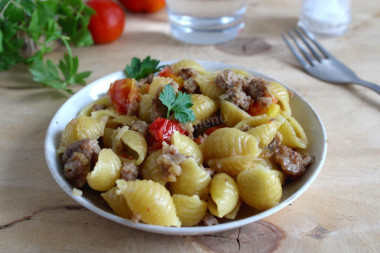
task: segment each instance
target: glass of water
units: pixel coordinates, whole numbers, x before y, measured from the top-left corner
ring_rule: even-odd
[[[167,7],[170,26],[172,35],[177,39],[187,43],[204,45],[222,43],[230,40],[236,37],[241,29],[244,28],[244,22],[243,17],[246,11],[247,5],[247,0],[166,0]]]

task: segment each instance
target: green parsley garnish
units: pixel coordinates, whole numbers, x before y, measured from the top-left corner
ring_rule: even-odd
[[[150,56],[147,56],[146,58],[141,61],[140,59],[136,57],[132,58],[131,64],[126,66],[125,71],[126,76],[130,78],[133,78],[137,80],[148,77],[151,74],[158,72],[162,67],[163,66],[158,66],[160,62],[159,60],[154,59],[150,59]]]
[[[88,46],[93,44],[91,34],[87,28],[90,19],[94,11],[81,0],[63,0],[59,1],[47,0],[0,0],[0,70],[7,70],[18,63],[22,63],[28,66],[34,80],[52,88],[63,90],[70,93],[71,91],[67,86],[73,84],[85,84],[84,78],[88,77],[91,72],[87,72],[77,73],[79,64],[78,57],[73,57],[70,46],[70,42],[76,46]],[[67,52],[57,65],[50,60],[44,61],[44,56],[53,50],[55,41],[61,41],[67,49]],[[37,50],[26,56],[24,48],[25,45],[30,47],[37,46]]]
[[[167,117],[168,118],[173,110],[175,119],[176,119],[182,123],[191,122],[195,120],[195,114],[191,108],[193,104],[191,100],[191,96],[189,94],[179,91],[177,95],[175,94],[174,90],[170,84],[167,84],[159,95],[160,101],[168,108]]]

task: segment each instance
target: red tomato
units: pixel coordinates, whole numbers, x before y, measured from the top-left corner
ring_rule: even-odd
[[[124,29],[125,17],[124,12],[120,6],[116,3],[111,0],[88,0],[87,5],[94,9],[96,13],[91,17],[90,22],[88,27],[91,33],[93,39],[95,43],[108,43],[113,41],[117,39],[122,33]]]
[[[128,113],[132,108],[137,101],[139,101],[139,91],[134,79],[120,79],[111,84],[107,94],[108,95],[115,106],[118,112],[122,114],[128,114]]]
[[[137,12],[146,12],[150,13],[155,12],[161,9],[165,6],[165,0],[119,0],[119,1],[128,11]]]
[[[157,118],[149,127],[150,133],[156,142],[161,143],[165,140],[168,144],[169,143],[172,136],[176,131],[178,131],[182,134],[187,134],[187,132],[180,126],[179,122],[162,118]]]
[[[209,135],[213,132],[217,130],[218,129],[226,127],[224,124],[219,124],[221,125],[218,125],[207,128],[205,132],[204,133],[204,134]]]

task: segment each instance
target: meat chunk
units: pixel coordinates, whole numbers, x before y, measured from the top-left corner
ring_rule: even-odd
[[[216,85],[223,89],[225,93],[224,99],[233,103],[245,111],[248,110],[250,104],[252,100],[250,96],[247,95],[244,91],[248,86],[250,79],[249,77],[245,77],[237,74],[231,70],[225,70],[218,74],[215,81]]]
[[[162,150],[162,154],[158,156],[156,161],[161,171],[162,178],[166,181],[169,182],[175,182],[177,177],[182,174],[182,170],[179,164],[186,160],[186,156],[180,153],[179,152],[177,147],[173,145],[169,145],[165,142],[162,142],[163,147]]]
[[[249,83],[248,87],[247,88],[247,93],[252,99],[256,100],[266,95],[268,91],[267,90],[268,82],[260,78],[252,78]]]
[[[145,136],[147,135],[149,126],[148,125],[145,121],[141,121],[139,120],[135,122],[134,122],[131,127],[130,129],[138,132]]]
[[[154,76],[155,75],[151,73],[148,77],[137,80],[136,85],[140,88],[144,86],[146,84],[150,84],[153,80]]]
[[[182,68],[178,73],[178,74],[184,81],[184,89],[185,89],[187,93],[193,94],[198,88],[199,87],[195,80],[195,79],[198,75],[198,74],[194,69],[190,68]]]
[[[284,174],[290,178],[295,179],[303,175],[309,165],[314,162],[314,157],[307,153],[303,154],[294,150],[287,146],[280,144],[278,136],[277,136],[272,143],[267,146],[273,151],[272,158],[274,162],[280,166]]]
[[[82,153],[76,152],[75,151],[69,159],[68,159],[64,165],[63,173],[64,175],[74,186],[79,188],[83,186],[86,182],[86,177],[90,170],[90,160]]]
[[[97,162],[98,156],[101,150],[100,146],[96,140],[87,139],[83,139],[68,145],[62,157],[63,167],[63,174],[74,186],[79,188],[83,186],[86,182],[86,177],[92,166]]]
[[[92,107],[92,111],[97,111],[106,109],[108,106],[104,104],[94,104]]]
[[[127,181],[134,181],[136,180],[139,173],[139,168],[132,162],[124,162],[122,166],[121,173],[121,178]]]
[[[209,213],[207,213],[203,219],[202,221],[203,221],[205,225],[210,226],[219,224],[218,220],[211,214]]]

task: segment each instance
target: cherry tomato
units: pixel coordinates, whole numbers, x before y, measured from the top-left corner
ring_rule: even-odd
[[[111,84],[109,89],[107,93],[117,110],[120,114],[128,114],[128,113],[136,103],[139,99],[139,90],[135,83],[135,79],[131,79],[127,78],[129,79],[123,79],[117,80],[113,83]]]
[[[161,143],[165,141],[170,144],[170,140],[173,134],[177,131],[178,131],[182,134],[187,134],[187,132],[180,126],[179,122],[173,120],[169,120],[164,118],[157,118],[149,127],[150,133],[156,142]]]
[[[119,0],[119,1],[128,11],[135,12],[146,12],[150,13],[155,12],[161,9],[165,6],[165,0]]]
[[[124,29],[125,17],[124,12],[120,6],[116,3],[111,0],[88,0],[87,5],[94,9],[96,13],[91,17],[90,22],[88,27],[95,43],[108,43],[113,41],[117,39],[122,33]]]

